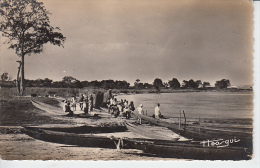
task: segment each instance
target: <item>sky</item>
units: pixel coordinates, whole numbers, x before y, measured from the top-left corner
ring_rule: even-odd
[[[55,81],[61,80],[65,76],[72,76],[81,81],[104,80],[108,79],[119,80],[125,80],[133,84],[137,78],[142,82],[152,83],[155,78],[160,78],[164,82],[176,78],[181,82],[189,79],[205,81],[214,85],[216,80],[229,79],[232,85],[253,85],[253,5],[251,0],[171,0],[167,1],[162,0],[72,0],[41,0],[46,8],[52,13],[50,19],[52,27],[60,27],[62,33],[67,38],[63,48],[46,44],[42,53],[25,56],[25,79],[49,78]],[[15,79],[18,65],[16,62],[19,58],[15,54],[15,50],[7,49],[9,45],[3,44],[5,38],[1,37],[0,73],[7,72]]]

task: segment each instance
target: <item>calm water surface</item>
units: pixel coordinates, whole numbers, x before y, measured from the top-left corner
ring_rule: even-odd
[[[154,114],[154,109],[157,103],[161,103],[161,110],[163,115],[173,117],[179,117],[179,110],[184,110],[187,117],[192,117],[199,118],[197,117],[206,118],[252,118],[253,114],[253,92],[199,92],[190,92],[186,93],[172,93],[150,94],[121,95],[116,96],[117,100],[125,99],[129,101],[134,101],[135,107],[137,107],[142,103],[146,112],[150,115]]]

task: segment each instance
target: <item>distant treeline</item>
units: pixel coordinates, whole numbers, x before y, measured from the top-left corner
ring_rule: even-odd
[[[130,86],[130,85],[131,84],[124,80],[123,81],[117,80],[115,81],[110,79],[108,80],[96,81],[98,80],[90,81],[81,81],[76,79],[76,78],[69,76],[64,76],[61,81],[54,81],[48,78],[42,79],[30,80],[26,79],[25,87],[39,87],[62,88],[81,88],[88,87],[108,89],[149,89],[154,88],[159,91],[160,91],[161,88],[166,88],[181,89],[179,88],[190,89],[207,88],[211,87],[212,88],[211,84],[208,82],[203,82],[200,80],[192,80],[194,79],[187,80],[183,80],[182,84],[175,78],[172,79],[167,82],[163,82],[160,78],[156,78],[152,84],[140,82],[140,79],[136,79],[134,86]],[[0,86],[5,87],[15,87],[16,85],[16,80],[11,81],[8,77],[8,73],[4,72],[1,76]],[[221,89],[226,88],[231,85],[229,80],[225,79],[223,79],[215,82],[215,88],[217,88]]]

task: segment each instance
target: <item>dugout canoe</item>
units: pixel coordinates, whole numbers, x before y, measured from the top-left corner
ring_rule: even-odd
[[[159,132],[155,132],[152,130],[145,127],[141,125],[136,125],[129,123],[125,122],[126,128],[132,132],[136,134],[138,134],[146,137],[152,139],[168,140],[171,141],[176,141],[180,138],[173,138],[168,136],[164,134]]]
[[[200,143],[196,142],[178,142],[164,143],[162,144],[151,141],[132,139],[124,139],[123,143],[131,148],[139,149],[148,154],[155,154],[160,157],[177,158],[187,159],[204,160],[249,160],[251,157],[252,152],[251,150],[247,148],[237,147],[221,147],[219,148],[215,146],[204,146]]]
[[[61,109],[63,108],[56,107],[42,102],[31,99],[31,103],[36,107],[41,110],[42,110],[54,115],[62,115],[67,114]]]
[[[47,130],[38,128],[39,129],[27,127],[23,127],[25,128],[25,133],[32,138],[48,142],[58,143],[60,144],[73,145],[83,147],[94,147],[105,148],[116,149],[116,143],[117,139],[115,139],[103,136],[97,136],[89,134],[87,135],[81,134],[69,133],[54,131]]]
[[[51,105],[38,101],[31,99],[31,103],[36,107],[39,109],[40,109],[54,115],[66,116],[67,112],[64,112],[62,108],[53,106],[54,105]],[[98,118],[99,116],[99,114],[74,114],[73,117],[82,118],[92,118],[90,117]]]
[[[124,138],[123,140],[115,137],[108,138],[110,137],[91,135],[86,135],[71,133],[67,133],[55,131],[51,131],[42,129],[32,129],[25,126],[25,133],[29,136],[36,139],[48,142],[70,145],[82,147],[93,147],[104,148],[117,149],[118,145],[123,145],[124,148],[132,148],[142,150],[146,153],[150,153],[155,154],[160,157],[182,158],[189,159],[212,160],[249,160],[250,151],[249,153],[246,148],[234,147],[216,148],[218,147],[203,147],[202,143],[196,142],[181,142],[160,140],[146,139],[132,139]]]
[[[23,127],[25,128],[24,132],[29,136],[35,139],[41,140],[43,141],[56,143],[69,145],[73,145],[83,147],[90,147],[109,148],[114,149],[119,147],[120,144],[122,148],[122,145],[118,142],[121,142],[123,138],[116,137],[112,136],[111,137],[103,136],[88,134],[84,134],[68,133],[56,131],[52,131],[40,128],[34,127]],[[134,138],[134,140],[143,141],[148,141],[153,143],[162,145],[166,144],[170,144],[174,141],[170,141],[162,140],[158,139],[158,140],[154,139]],[[132,146],[130,145],[124,144],[125,149],[126,148],[130,148]]]
[[[241,140],[237,143],[231,145],[236,146],[241,146],[249,148],[252,148],[252,133],[248,133],[243,131],[227,131],[223,129],[214,128],[206,127],[198,125],[181,125],[181,127],[179,127],[179,125],[175,123],[171,123],[167,122],[162,119],[156,119],[145,115],[135,114],[136,115],[142,119],[151,123],[157,125],[169,128],[169,129],[178,134],[189,139],[192,139],[198,141],[218,139],[239,139]]]
[[[35,129],[43,129],[53,131],[63,132],[72,133],[82,134],[87,133],[108,133],[119,132],[123,132],[127,131],[127,130],[126,126],[122,125],[113,125],[95,126],[91,126],[87,125],[77,126],[58,126],[52,125],[50,126],[29,126],[26,128]]]

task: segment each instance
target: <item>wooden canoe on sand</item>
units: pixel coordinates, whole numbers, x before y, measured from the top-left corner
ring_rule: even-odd
[[[250,158],[251,151],[246,148],[238,147],[224,147],[218,148],[214,146],[206,146],[206,147],[201,144],[189,142],[176,142],[160,144],[153,143],[152,141],[139,140],[133,139],[124,139],[123,143],[137,149],[142,150],[146,153],[156,154],[156,155],[160,157],[181,158],[186,159],[207,160],[249,160]]]
[[[78,126],[69,126],[63,127],[65,126],[58,126],[53,125],[49,126],[29,126],[25,128],[32,129],[36,129],[34,130],[41,129],[53,131],[63,132],[72,133],[82,134],[87,133],[107,133],[120,132],[124,132],[127,130],[126,126],[120,125],[113,125],[95,126],[90,126],[86,125]]]
[[[56,115],[64,116],[68,113],[66,112],[64,112],[62,108],[53,106],[54,105],[51,105],[38,101],[31,99],[31,103],[36,107],[40,109],[49,113],[49,114]],[[93,117],[95,118],[99,117],[99,114],[75,114],[72,116],[79,118],[89,118]]]
[[[212,160],[249,160],[248,154],[250,154],[246,148],[236,147],[224,147],[220,148],[214,147],[206,147],[200,143],[188,141],[188,142],[171,141],[148,139],[134,139],[124,138],[122,139],[114,137],[99,136],[88,134],[81,134],[67,133],[55,131],[51,131],[42,129],[33,129],[25,127],[27,135],[39,140],[69,145],[73,145],[83,147],[92,147],[118,149],[119,145],[125,148],[133,148],[137,149],[142,150],[146,153],[150,153],[155,154],[160,157],[181,158],[189,159]]]
[[[87,134],[65,133],[67,132],[52,131],[41,128],[33,127],[24,127],[25,129],[25,133],[29,136],[39,140],[56,143],[64,144],[69,145],[73,145],[83,147],[90,147],[109,148],[114,149],[118,147],[118,144],[121,139],[122,141],[122,138],[111,136],[110,137],[106,136]],[[155,144],[170,144],[174,141],[158,140],[154,139],[134,138],[136,140],[147,141],[151,142]],[[125,149],[131,147],[129,146],[131,145],[124,144]]]
[[[249,148],[252,148],[252,134],[241,131],[242,132],[236,131],[227,131],[223,129],[217,129],[208,127],[204,127],[199,125],[182,125],[179,129],[179,125],[174,123],[170,123],[163,120],[164,119],[158,119],[160,120],[147,116],[138,114],[134,114],[136,115],[142,119],[151,123],[157,125],[169,128],[169,129],[178,134],[179,134],[184,137],[198,141],[208,140],[219,139],[239,139],[241,140],[237,143],[231,144],[234,146],[241,146]]]
[[[64,144],[69,145],[73,145],[83,147],[92,147],[107,148],[116,149],[116,147],[115,143],[116,141],[111,138],[103,136],[97,136],[89,134],[85,135],[81,134],[67,133],[63,132],[53,131],[43,129],[39,129],[27,127],[25,127],[25,133],[29,136],[39,140],[56,143]]]
[[[143,127],[145,126],[140,125],[136,125],[129,123],[125,123],[125,124],[127,128],[127,129],[136,134],[138,134],[146,137],[152,139],[157,139],[173,141],[176,141],[180,138],[173,138],[169,136],[168,136],[165,134],[158,132],[154,132],[153,130]]]
[[[62,110],[62,108],[57,107],[44,103],[42,103],[42,102],[31,99],[31,103],[36,107],[51,114],[56,115],[63,115],[67,114]]]

